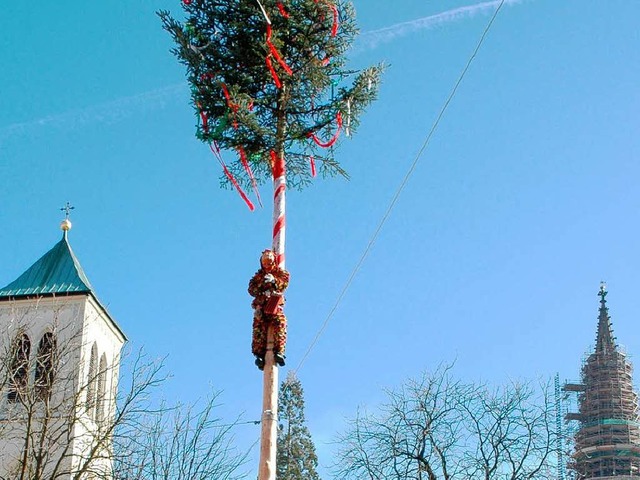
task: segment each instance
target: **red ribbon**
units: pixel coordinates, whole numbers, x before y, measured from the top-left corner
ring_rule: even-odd
[[[342,117],[339,111],[336,116],[336,121],[338,127],[334,135],[331,139],[326,142],[322,142],[316,135],[315,133],[309,133],[307,136],[313,140],[317,145],[323,148],[329,148],[335,144],[340,134],[342,126]]]
[[[233,175],[229,170],[224,162],[220,153],[220,149],[215,142],[213,144],[209,144],[210,149],[214,155],[218,160],[222,167],[225,175],[230,181],[246,204],[251,211],[255,211],[255,207],[242,189]]]
[[[285,71],[288,75],[292,75],[293,73],[291,69],[282,58],[277,50],[271,41],[272,31],[271,25],[267,24],[267,44],[271,53],[276,60],[279,64]]]
[[[275,84],[278,89],[282,88],[282,84],[277,73],[274,68],[271,59],[271,55],[269,54],[266,58],[266,63],[269,70],[271,74]]]
[[[201,104],[199,102],[195,104],[198,108],[202,123],[202,130],[206,133],[208,133],[208,117],[206,113],[202,108]]]
[[[239,104],[235,103],[231,100],[231,97],[227,87],[225,83],[221,83],[221,86],[222,90],[227,102],[227,105],[234,113],[238,111],[240,106]]]
[[[313,156],[309,156],[310,160],[311,171],[312,177],[316,177],[316,167],[315,160]]]
[[[339,13],[337,8],[336,5],[327,0],[326,3],[332,11],[333,13],[333,23],[331,32],[331,36],[334,37],[337,35],[339,24]],[[315,3],[318,3],[318,0],[314,0]],[[324,18],[324,16],[322,16],[322,21]]]
[[[234,129],[238,130],[238,123],[236,115],[240,107],[240,105],[232,101],[227,87],[225,83],[221,83],[221,87],[227,102],[227,106],[233,111],[234,117],[232,124]]]
[[[241,197],[251,211],[255,211],[255,207],[224,162],[219,147],[215,141],[209,144],[210,149],[222,167],[224,173]],[[243,147],[237,147],[241,157],[241,161],[250,178],[259,202],[262,207],[262,204],[257,187],[257,183],[249,165]],[[233,102],[227,87],[224,83],[220,84],[227,102],[227,106],[236,114],[240,106]],[[198,101],[197,105],[202,122],[202,129],[206,134],[208,131],[208,115],[202,108],[201,104]],[[214,78],[211,73],[201,75],[201,81]],[[238,127],[238,122],[234,117],[233,125],[236,130]],[[192,0],[183,0],[186,5],[190,4]]]
[[[336,5],[327,0],[325,3],[332,10],[333,16],[333,22],[331,32],[331,36],[332,38],[337,36],[339,24],[339,13]],[[323,66],[327,66],[330,62],[330,58],[331,57],[327,56],[320,61]],[[324,21],[324,15],[321,15],[321,21]],[[315,3],[318,3],[318,0],[315,0]]]
[[[333,22],[331,34],[332,37],[336,37],[338,30],[339,23],[339,19],[338,10],[335,4],[331,3],[329,5],[333,13]]]
[[[290,16],[288,12],[286,10],[282,2],[277,2],[277,7],[281,15],[285,18],[289,18]]]
[[[258,187],[257,182],[253,173],[245,152],[243,147],[239,146],[237,149],[243,166],[251,181],[252,187],[259,203],[261,207],[263,206],[261,200]]]
[[[270,152],[272,168],[272,172],[274,180],[284,175],[285,171],[285,166],[284,157],[279,157],[275,151],[271,150]]]
[[[225,83],[221,83],[221,87],[223,91],[223,93],[226,99],[228,107],[231,102],[230,95],[227,87]]]

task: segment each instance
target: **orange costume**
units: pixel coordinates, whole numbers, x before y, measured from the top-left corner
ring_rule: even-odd
[[[267,345],[267,332],[269,327],[273,327],[274,339],[273,349],[276,361],[280,366],[284,366],[286,338],[286,318],[283,312],[284,300],[283,294],[289,283],[289,273],[276,265],[275,256],[271,250],[265,250],[262,254],[260,260],[261,267],[252,278],[249,283],[248,292],[253,297],[252,306],[254,310],[253,325],[252,352],[256,358],[255,362],[259,369],[263,370]]]

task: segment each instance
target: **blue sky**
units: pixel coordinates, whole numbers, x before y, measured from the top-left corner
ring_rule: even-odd
[[[360,405],[374,406],[383,396],[381,391],[444,361],[454,361],[462,378],[499,383],[516,378],[550,377],[577,378],[582,357],[595,338],[598,284],[606,279],[615,334],[631,354],[640,352],[640,279],[638,161],[639,154],[640,4],[629,0],[528,0],[507,2],[364,265],[299,374],[305,388],[308,420],[324,465],[331,463],[331,438]],[[6,20],[0,40],[0,160],[1,196],[0,283],[8,284],[59,239],[60,207],[68,200],[75,204],[71,242],[98,294],[131,339],[133,347],[143,346],[153,357],[167,355],[167,367],[173,376],[163,392],[171,399],[196,400],[213,388],[222,390],[221,417],[230,419],[243,412],[247,420],[259,419],[262,381],[250,354],[251,308],[246,286],[270,240],[271,206],[251,214],[234,192],[218,188],[220,171],[207,148],[193,137],[196,118],[189,105],[183,70],[168,52],[171,45],[153,12],[161,7],[179,12],[179,1],[74,2],[62,0],[54,4],[11,2],[2,7]],[[292,276],[286,309],[290,323],[287,370],[296,366],[328,314],[487,23],[495,6],[471,1],[359,0],[355,2],[363,35],[351,55],[354,68],[382,61],[389,64],[377,103],[370,108],[357,135],[341,144],[338,155],[352,180],[320,180],[303,192],[291,192],[288,198],[287,264]],[[239,446],[250,445],[259,434],[258,427],[242,425],[236,430]]]

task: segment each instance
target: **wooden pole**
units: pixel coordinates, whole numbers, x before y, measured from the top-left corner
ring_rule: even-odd
[[[263,407],[261,421],[261,435],[260,458],[258,480],[276,480],[276,469],[278,413],[278,370],[273,349],[275,344],[273,327],[269,325],[267,333],[267,348],[263,373]],[[272,152],[274,187],[273,230],[273,244],[272,249],[276,257],[277,267],[285,269],[285,202],[286,184],[285,165],[283,153],[278,154]]]
[[[261,439],[259,473],[258,480],[275,480],[276,476],[277,432],[278,420],[277,421],[278,401],[278,369],[273,351],[274,339],[273,327],[268,327],[267,350],[264,361],[265,359],[263,382],[263,410],[261,420]]]

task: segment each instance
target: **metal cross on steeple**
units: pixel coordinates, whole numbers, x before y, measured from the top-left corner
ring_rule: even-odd
[[[601,301],[602,303],[606,302],[606,296],[608,292],[607,291],[607,286],[605,282],[603,281],[600,282],[600,287],[598,295],[601,297]]]
[[[65,212],[65,219],[69,219],[71,209],[72,210],[76,208],[70,204],[71,203],[67,201],[64,207],[60,208],[60,210]]]

